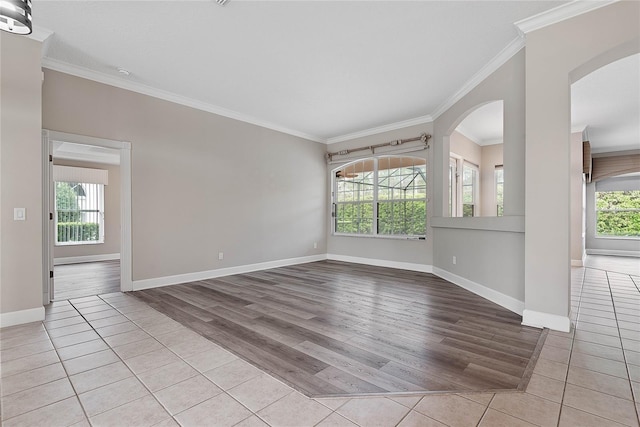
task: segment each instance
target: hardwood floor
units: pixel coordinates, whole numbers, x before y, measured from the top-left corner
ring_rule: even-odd
[[[59,265],[55,266],[54,271],[55,282],[54,289],[54,300],[64,300],[120,291],[120,260],[114,261],[106,261],[86,263]]]
[[[311,397],[380,394],[405,394],[446,391],[524,390],[544,338],[542,330],[521,326],[521,317],[444,280],[430,274],[329,261],[318,262],[141,291],[131,293],[153,307]]]

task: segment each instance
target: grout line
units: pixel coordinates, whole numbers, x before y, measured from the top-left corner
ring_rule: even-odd
[[[87,422],[91,424],[87,413],[84,406],[80,400],[76,389],[73,383],[70,378],[69,372],[68,372],[66,367],[58,352],[58,348],[54,345],[53,341],[49,335],[49,333],[43,321],[43,326],[49,338],[59,360],[65,373],[66,378],[72,389],[75,395],[74,396],[79,404]],[[77,312],[81,315],[75,306],[69,303],[73,308]]]
[[[631,393],[632,401],[634,403],[633,407],[635,411],[637,419],[640,419],[640,413],[638,407],[635,403],[636,403],[635,398],[633,387],[631,380],[631,374],[629,369],[629,365],[625,351],[625,344],[620,333],[619,335],[624,363],[627,374],[629,389]],[[607,279],[609,290],[611,293],[612,301],[614,308],[614,313],[616,321],[616,324],[618,324],[618,330],[619,332],[619,327],[617,315],[615,298],[613,296],[613,292],[611,289],[611,285],[608,274],[609,273],[605,272]]]
[[[556,427],[557,425],[559,427],[562,414],[568,381],[568,377],[571,364],[571,360],[573,356],[574,347],[574,343],[576,339],[575,329],[574,327],[574,332],[571,338],[571,343],[569,351],[569,358],[567,362],[567,371],[564,379],[564,383],[560,405],[560,410],[558,414]],[[585,283],[587,269],[582,267],[582,277],[580,281],[579,287],[579,291],[578,305],[576,315],[576,324],[580,316],[580,312],[582,300],[583,291]]]

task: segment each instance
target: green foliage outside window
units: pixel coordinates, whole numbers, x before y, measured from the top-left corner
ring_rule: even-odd
[[[56,239],[57,243],[74,242],[95,242],[100,240],[100,224],[96,222],[91,222],[83,221],[83,212],[78,202],[86,196],[83,184],[72,182],[55,182],[55,193],[57,222]]]
[[[606,236],[640,237],[640,191],[608,191],[608,192],[596,192],[596,208],[597,216],[596,225],[597,235]]]
[[[100,236],[99,231],[99,223],[67,222],[58,222],[57,226],[58,230],[57,229],[58,242],[77,242],[98,241]]]

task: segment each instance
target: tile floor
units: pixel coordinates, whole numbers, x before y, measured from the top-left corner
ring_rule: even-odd
[[[56,302],[47,307],[45,322],[0,329],[1,416],[2,426],[266,426],[536,426],[638,426],[640,386],[640,277],[588,268],[573,269],[572,319],[576,326],[569,334],[550,331],[526,392],[458,394],[356,398],[309,399],[136,299],[121,293]]]

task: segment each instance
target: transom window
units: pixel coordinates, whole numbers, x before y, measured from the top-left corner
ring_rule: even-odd
[[[333,178],[333,202],[332,206],[333,230],[335,234],[421,237],[426,236],[426,160],[421,158],[388,156],[387,157],[369,158],[350,163],[332,172]]]

